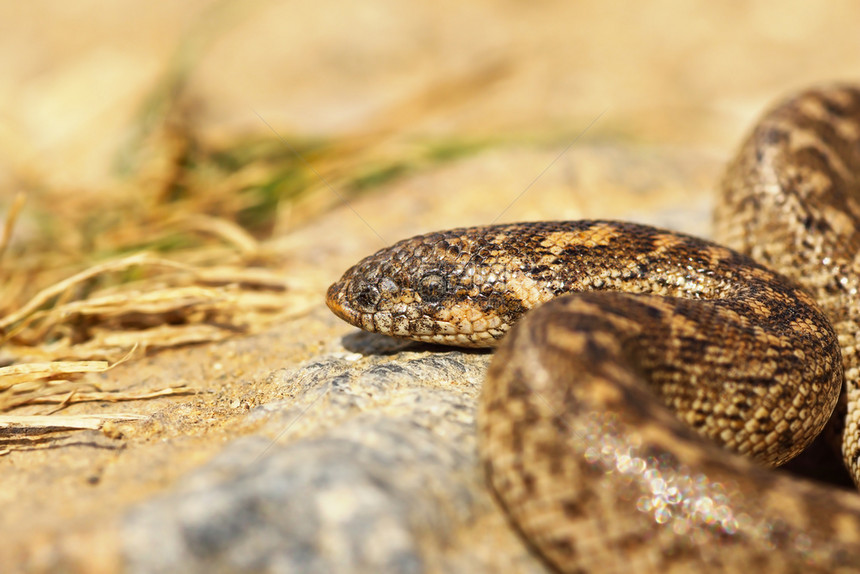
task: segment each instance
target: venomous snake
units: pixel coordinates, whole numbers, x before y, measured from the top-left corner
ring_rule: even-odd
[[[637,224],[607,221],[541,222],[454,229],[404,240],[361,261],[328,289],[327,304],[339,317],[366,330],[423,341],[463,346],[498,346],[483,387],[478,416],[479,452],[492,490],[518,530],[549,564],[565,572],[732,572],[754,568],[761,572],[860,572],[860,496],[769,469],[795,456],[822,430],[839,401],[831,426],[841,433],[843,457],[857,485],[860,478],[860,88],[837,85],[805,91],[779,104],[760,119],[723,176],[716,214],[715,234],[729,248],[689,236]]]

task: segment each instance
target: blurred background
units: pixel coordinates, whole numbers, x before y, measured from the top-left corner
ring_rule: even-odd
[[[309,166],[344,196],[495,146],[536,142],[560,149],[593,123],[578,145],[601,141],[700,147],[728,155],[761,107],[795,88],[822,81],[850,80],[858,75],[860,6],[847,0],[817,4],[795,1],[727,2],[664,0],[646,3],[585,1],[491,2],[302,1],[58,2],[0,2],[0,214],[19,190],[30,195],[15,241],[39,244],[60,215],[90,229],[52,237],[49,244],[73,250],[100,247],[102,241],[134,243],[129,228],[118,238],[116,213],[131,228],[140,218],[160,216],[164,204],[174,213],[187,209],[234,220],[259,237],[292,228],[338,201]],[[106,201],[114,215],[95,212]]]

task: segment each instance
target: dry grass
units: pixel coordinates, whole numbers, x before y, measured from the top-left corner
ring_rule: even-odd
[[[0,366],[0,419],[0,436],[20,436],[24,419],[13,412],[24,408],[33,418],[27,445],[48,435],[42,417],[78,402],[136,400],[195,391],[182,386],[140,390],[103,390],[87,374],[104,372],[121,361],[129,361],[166,348],[211,342],[255,332],[309,310],[319,296],[298,273],[291,273],[289,256],[269,248],[269,240],[286,234],[346,198],[375,188],[391,179],[480,149],[486,142],[439,142],[405,148],[388,145],[398,126],[415,123],[419,117],[479,90],[504,75],[504,69],[491,68],[444,82],[432,93],[396,106],[371,131],[331,141],[286,138],[270,129],[262,118],[260,133],[219,142],[204,139],[197,123],[196,104],[183,96],[181,69],[172,71],[145,101],[126,146],[118,152],[116,178],[100,189],[51,189],[34,173],[16,173],[22,192],[5,205],[5,223],[0,240]],[[109,420],[65,416],[65,427],[94,428]]]
[[[28,191],[18,195],[8,207],[0,245],[0,355],[0,430],[0,453],[57,444],[70,431],[99,428],[108,420],[135,418],[133,413],[96,417],[55,414],[72,403],[135,400],[195,392],[183,386],[137,390],[101,388],[88,373],[103,373],[118,364],[167,348],[222,340],[233,336],[257,332],[278,321],[303,313],[313,304],[311,289],[289,273],[289,261],[266,248],[281,202],[294,191],[272,183],[283,166],[261,167],[266,162],[251,154],[244,164],[221,178],[217,177],[228,168],[214,169],[224,151],[195,148],[194,158],[189,156],[194,137],[192,128],[179,135],[169,120],[150,134],[149,149],[132,175],[108,190],[45,190],[30,182]],[[16,226],[30,231],[28,240],[16,242]],[[27,416],[9,414],[26,407]],[[52,415],[48,425],[43,415]]]
[[[312,305],[312,294],[302,280],[289,274],[289,259],[266,248],[266,240],[273,236],[281,208],[308,189],[306,168],[296,166],[297,158],[243,141],[221,148],[200,141],[190,115],[178,96],[170,105],[159,105],[160,115],[154,120],[152,110],[145,110],[137,127],[136,155],[122,157],[123,173],[102,190],[46,189],[33,174],[18,174],[23,190],[8,205],[0,242],[0,362],[0,427],[0,434],[21,434],[22,417],[9,418],[14,411],[28,406],[28,413],[52,414],[74,402],[142,399],[194,391],[181,386],[140,390],[103,390],[87,376],[165,348],[210,342],[259,331],[274,323],[304,312]],[[38,435],[43,425],[37,415],[30,430]],[[80,428],[92,428],[92,419]]]

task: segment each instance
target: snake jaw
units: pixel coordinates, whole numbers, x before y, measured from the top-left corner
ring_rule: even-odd
[[[352,325],[368,331],[423,342],[470,347],[494,347],[511,322],[497,312],[498,308],[511,308],[502,300],[508,277],[492,273],[486,278],[474,273],[473,255],[466,246],[457,245],[455,261],[452,261],[452,246],[438,233],[402,241],[367,257],[349,269],[327,291],[326,303],[335,315]]]
[[[498,317],[488,317],[485,312],[478,319],[474,309],[467,302],[452,307],[422,299],[421,295],[408,289],[393,289],[394,283],[388,276],[379,281],[380,288],[353,276],[352,268],[341,279],[330,286],[327,292],[326,304],[335,315],[350,324],[366,331],[424,342],[471,347],[493,347],[506,330]],[[437,281],[434,277],[430,288],[437,289]]]

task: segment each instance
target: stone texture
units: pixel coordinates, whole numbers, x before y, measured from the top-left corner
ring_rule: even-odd
[[[486,489],[476,455],[474,420],[476,397],[489,355],[454,351],[411,352],[407,349],[393,356],[338,353],[316,359],[294,370],[277,370],[267,380],[287,398],[255,407],[248,415],[248,425],[259,425],[255,435],[232,441],[210,462],[188,475],[174,491],[133,508],[124,521],[125,552],[131,572],[183,571],[354,572],[452,572],[543,571],[510,529]]]

